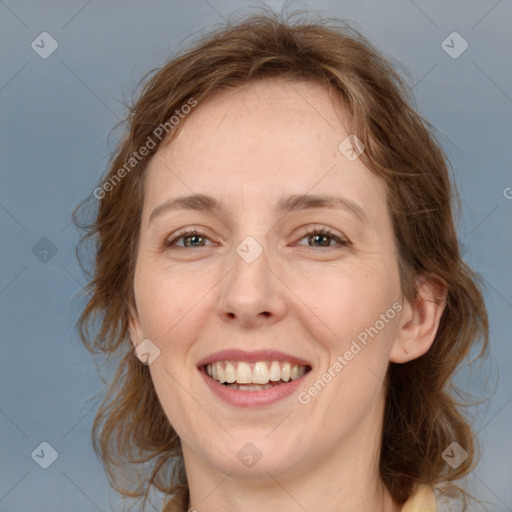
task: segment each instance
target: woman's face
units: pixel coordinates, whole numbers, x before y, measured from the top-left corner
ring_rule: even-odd
[[[262,476],[288,474],[351,456],[355,464],[365,464],[377,457],[384,400],[384,379],[399,326],[401,294],[392,227],[383,181],[367,169],[347,146],[341,106],[336,114],[326,89],[315,83],[293,84],[267,80],[215,96],[191,112],[176,139],[160,148],[148,165],[134,285],[137,312],[131,325],[134,344],[148,338],[160,351],[149,370],[166,416],[181,438],[186,462],[236,475]],[[223,375],[227,380],[241,383],[239,390],[216,381]],[[292,199],[304,195],[302,202]]]

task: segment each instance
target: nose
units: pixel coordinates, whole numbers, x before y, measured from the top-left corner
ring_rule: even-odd
[[[221,290],[217,307],[218,313],[225,322],[236,324],[244,328],[251,328],[274,323],[283,318],[286,308],[285,287],[272,268],[272,263],[268,250],[264,245],[262,236],[259,241],[252,237],[247,237],[236,249],[230,260],[230,270],[220,284]]]

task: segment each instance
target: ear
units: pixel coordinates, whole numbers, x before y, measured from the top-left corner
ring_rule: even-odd
[[[143,340],[142,331],[139,318],[137,313],[136,308],[130,305],[129,331],[130,340],[134,348]]]
[[[446,306],[447,284],[441,277],[426,274],[419,276],[417,280],[418,286],[417,298],[411,303],[406,300],[400,316],[398,331],[390,355],[390,361],[396,363],[404,363],[415,359],[425,354],[430,348],[435,338],[443,312]]]

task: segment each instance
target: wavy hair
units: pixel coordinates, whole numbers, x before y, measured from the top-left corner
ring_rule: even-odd
[[[205,34],[163,66],[146,76],[137,101],[128,109],[126,134],[117,146],[100,188],[92,222],[80,222],[80,213],[89,200],[84,200],[73,212],[73,221],[83,232],[80,244],[93,240],[93,266],[83,292],[88,298],[76,325],[81,340],[92,353],[117,358],[117,368],[94,419],[91,435],[94,449],[103,464],[111,485],[124,496],[145,499],[153,488],[169,495],[181,496],[186,504],[189,494],[179,437],[166,417],[155,392],[148,368],[135,357],[129,335],[130,308],[134,306],[133,280],[144,192],[144,174],[148,161],[161,145],[160,139],[139,162],[130,160],[155,132],[192,99],[199,105],[218,91],[236,88],[257,80],[276,78],[292,81],[313,81],[325,85],[334,99],[340,101],[348,115],[349,133],[355,134],[367,148],[360,156],[364,164],[386,183],[388,207],[392,217],[402,292],[409,301],[418,296],[417,276],[440,276],[447,284],[446,304],[433,345],[425,355],[405,364],[389,364],[379,474],[395,500],[403,504],[419,484],[434,485],[461,479],[475,467],[478,457],[478,442],[463,408],[467,404],[452,379],[475,346],[481,348],[475,360],[488,354],[488,316],[481,290],[480,277],[461,259],[454,218],[460,214],[460,199],[450,177],[450,165],[432,126],[416,110],[412,90],[388,58],[357,30],[341,20],[303,18],[293,15],[284,20],[280,15],[256,13]],[[440,454],[455,440],[470,454],[458,468],[447,466]],[[171,141],[186,119],[161,140]],[[469,493],[454,485],[464,500]]]

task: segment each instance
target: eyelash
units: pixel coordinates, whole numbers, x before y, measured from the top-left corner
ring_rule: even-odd
[[[316,234],[322,235],[330,238],[337,242],[341,247],[345,247],[350,245],[350,242],[339,237],[327,228],[321,228],[317,229],[315,228],[310,230],[303,234],[301,240],[311,235]],[[194,236],[209,239],[195,229],[185,230],[177,233],[175,237],[171,240],[165,240],[165,247],[168,248],[175,246],[175,242],[180,239]],[[325,247],[317,246],[317,247],[321,247],[324,249],[336,249],[336,247],[330,246]],[[315,250],[315,247],[307,247],[307,249]],[[187,249],[187,247],[179,247],[182,249]]]

